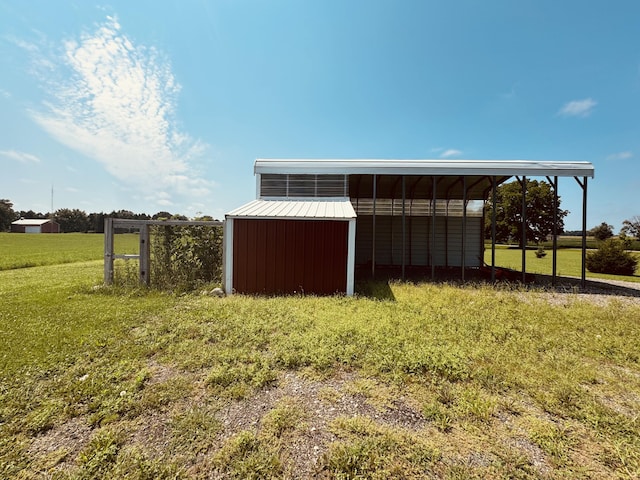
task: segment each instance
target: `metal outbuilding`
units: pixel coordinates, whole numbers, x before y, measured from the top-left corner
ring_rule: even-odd
[[[484,263],[484,215],[495,217],[495,211],[485,212],[484,202],[494,194],[497,186],[514,176],[525,186],[527,177],[544,177],[551,183],[556,201],[558,197],[558,177],[574,177],[583,190],[583,283],[585,275],[587,179],[594,176],[594,166],[588,162],[521,161],[517,160],[419,160],[257,159],[255,165],[257,199],[227,214],[225,233],[225,288],[227,292],[258,293],[353,293],[355,271],[376,273],[376,268],[398,268],[404,278],[406,268],[430,269],[433,277],[437,268],[459,268],[464,280],[465,269],[482,267]],[[492,278],[495,278],[495,232],[492,243]],[[523,193],[522,223],[526,224],[526,206]],[[523,242],[522,273],[525,279],[525,242]],[[556,250],[554,245],[553,277],[555,281]]]
[[[50,219],[21,219],[11,223],[11,232],[16,233],[60,233],[60,225],[56,222]]]

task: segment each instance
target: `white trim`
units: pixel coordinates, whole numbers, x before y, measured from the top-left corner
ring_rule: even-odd
[[[227,295],[232,295],[233,293],[233,218],[226,218],[225,221],[223,233],[223,265],[224,285],[224,289]]]
[[[312,174],[369,174],[392,175],[435,175],[446,176],[450,175],[465,176],[512,176],[516,175],[537,176],[565,176],[594,177],[594,168],[591,162],[573,161],[569,162],[555,161],[507,160],[407,160],[382,159],[256,159],[254,166],[254,174],[289,174],[303,173]]]
[[[261,174],[257,173],[256,175],[255,173],[256,179],[256,199],[261,198]]]
[[[356,219],[350,219],[348,229],[348,243],[347,262],[346,295],[351,297],[354,293],[355,262],[356,236]]]

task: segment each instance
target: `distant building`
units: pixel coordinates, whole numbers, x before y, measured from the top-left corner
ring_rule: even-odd
[[[60,225],[51,219],[21,219],[11,223],[11,232],[16,233],[60,233]]]

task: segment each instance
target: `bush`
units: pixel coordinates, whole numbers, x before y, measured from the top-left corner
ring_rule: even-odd
[[[151,282],[154,287],[183,291],[198,288],[201,284],[216,283],[222,283],[222,243],[223,231],[222,227],[214,227],[195,225],[189,226],[153,226],[151,239],[152,267]]]
[[[591,272],[624,275],[633,275],[636,269],[638,261],[633,255],[625,250],[625,243],[617,239],[608,239],[603,242],[596,252],[588,253],[586,259],[586,268]]]

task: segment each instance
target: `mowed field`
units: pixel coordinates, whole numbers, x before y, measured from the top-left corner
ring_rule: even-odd
[[[102,259],[104,255],[104,236],[100,234],[69,233],[65,234],[30,234],[0,233],[0,270],[21,268],[46,265],[53,265]],[[120,234],[115,236],[114,243],[117,253],[137,253],[138,243],[137,234]]]
[[[580,277],[582,265],[582,251],[578,248],[563,248],[557,250],[557,276]],[[551,249],[546,250],[546,256],[538,259],[535,249],[527,249],[526,254],[526,271],[530,273],[548,275],[552,274],[553,253]],[[496,246],[496,266],[522,271],[522,250],[516,247]],[[614,275],[586,272],[586,278],[612,280],[619,280],[633,282],[640,282],[640,268],[638,268],[633,276]],[[491,245],[486,246],[484,260],[487,265],[491,265]],[[640,263],[640,252],[631,252],[638,258]]]
[[[441,478],[446,479],[483,478],[637,478],[640,474],[640,304],[635,297],[599,297],[516,289],[509,286],[376,283],[359,285],[357,297],[211,297],[200,292],[178,296],[151,290],[101,286],[102,262],[98,259],[0,271],[0,478]],[[11,254],[2,248],[3,262]]]

